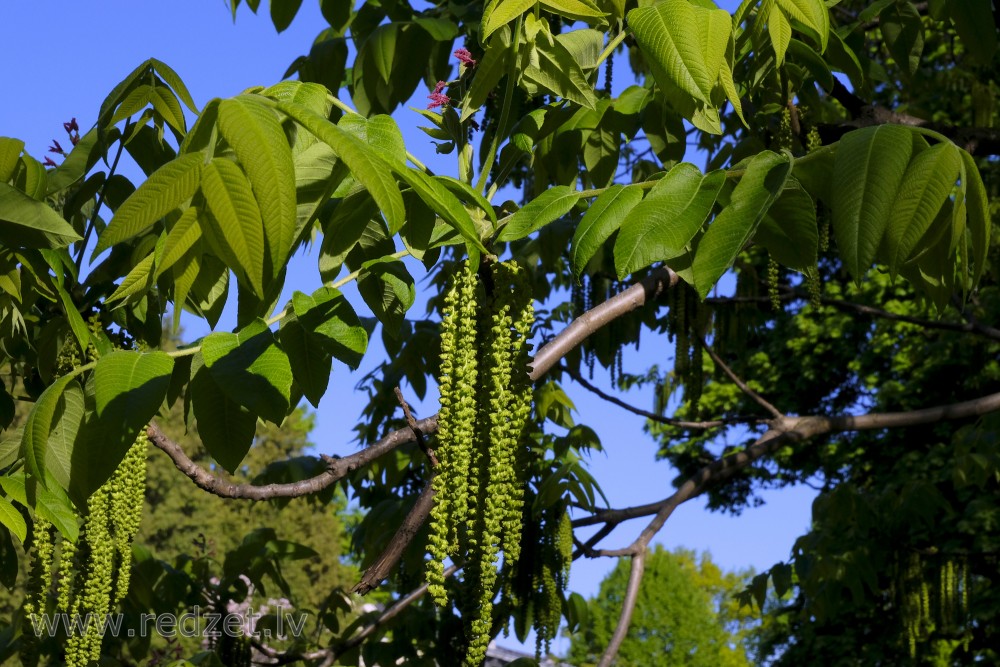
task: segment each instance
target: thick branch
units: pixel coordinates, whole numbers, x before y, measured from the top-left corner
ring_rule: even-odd
[[[641,307],[678,282],[678,277],[670,268],[663,267],[653,271],[642,281],[626,289],[577,318],[537,354],[532,364],[531,378],[536,379],[552,368],[571,350],[592,334],[612,321]]]
[[[433,506],[434,489],[433,489],[433,476],[429,480],[413,506],[383,552],[375,562],[366,569],[359,582],[353,587],[352,592],[364,595],[380,585],[397,566],[404,552],[430,513]]]
[[[186,475],[199,487],[218,496],[228,498],[258,500],[299,497],[321,491],[374,460],[400,446],[415,440],[413,430],[409,427],[392,432],[367,448],[346,457],[322,457],[328,469],[314,477],[295,482],[259,486],[251,484],[238,484],[221,478],[206,470],[190,459],[180,446],[163,433],[154,422],[146,429],[151,442],[170,456],[177,468]],[[437,415],[415,422],[416,428],[425,433],[434,433],[437,428]]]
[[[626,637],[638,597],[644,572],[644,567],[647,550],[643,548],[635,553],[631,558],[630,573],[622,605],[622,609],[619,620],[611,639],[597,667],[610,667],[613,663],[622,643]]]
[[[322,457],[328,465],[327,470],[312,478],[292,483],[259,486],[233,483],[220,478],[206,470],[190,459],[180,446],[164,434],[154,423],[147,429],[150,440],[173,460],[176,467],[189,477],[199,487],[220,497],[259,500],[283,497],[298,497],[317,492],[344,478],[350,473],[403,444],[415,441],[413,425],[392,432],[365,449],[345,457]],[[533,380],[539,379],[560,361],[562,357],[595,331],[617,318],[641,307],[678,281],[678,277],[668,267],[653,270],[643,281],[630,287],[584,314],[538,351],[528,376]],[[414,422],[416,429],[427,436],[437,431],[437,415]]]

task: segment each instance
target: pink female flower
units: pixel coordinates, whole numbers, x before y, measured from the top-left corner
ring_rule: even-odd
[[[77,121],[75,117],[73,117],[70,122],[64,122],[63,126],[65,130],[68,134],[75,132],[79,132],[79,127]]]
[[[53,142],[53,146],[50,146],[48,150],[50,152],[60,154],[65,154],[65,152],[58,141],[54,139]]]
[[[470,51],[463,47],[455,51],[453,55],[461,62],[463,63],[465,67],[474,67],[477,65],[477,61],[473,59]]]
[[[432,101],[427,108],[432,109],[445,106],[451,104],[451,99],[442,92],[446,86],[446,82],[442,81],[438,81],[432,93],[426,97]]]
[[[58,167],[57,163],[53,161],[50,157],[46,156],[44,160],[44,166],[49,167]]]

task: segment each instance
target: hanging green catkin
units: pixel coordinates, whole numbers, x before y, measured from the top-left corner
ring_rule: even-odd
[[[478,280],[467,261],[457,274],[446,296],[441,327],[441,369],[439,381],[440,403],[438,436],[435,451],[439,464],[433,483],[435,501],[431,515],[429,550],[431,557],[427,565],[427,579],[431,596],[440,606],[447,602],[444,586],[444,559],[455,553],[458,546],[457,525],[466,521],[469,504],[469,471],[474,443],[474,424],[476,416],[475,395],[477,364],[475,343],[477,334],[476,289]]]
[[[55,551],[55,530],[53,525],[43,517],[36,515],[32,528],[32,559],[30,579],[24,609],[24,623],[20,656],[23,665],[36,665],[39,657],[39,646],[36,625],[41,619],[39,617],[47,613],[47,605],[48,595],[51,588]]]
[[[436,449],[438,464],[434,481],[435,503],[432,507],[427,572],[430,593],[440,605],[447,602],[443,573],[444,558],[461,554],[465,563],[464,579],[474,598],[463,612],[468,618],[465,666],[481,664],[492,633],[492,609],[498,577],[497,567],[502,551],[505,563],[513,567],[520,554],[525,456],[520,439],[530,413],[532,386],[528,374],[528,345],[533,319],[533,308],[526,272],[512,262],[485,267],[477,277],[468,265],[457,276],[445,299],[441,328],[442,361],[439,382],[441,398]]]
[[[116,576],[111,606],[116,606],[126,595],[129,587],[132,559],[132,545],[140,526],[145,495],[147,449],[149,440],[146,429],[142,429],[131,447],[111,478],[110,485],[110,515],[116,554]]]
[[[779,294],[780,268],[778,264],[774,259],[769,257],[768,261],[767,276],[767,282],[768,294],[772,308],[776,312],[781,310],[781,299]]]
[[[527,450],[521,445],[521,437],[531,412],[532,388],[528,372],[531,329],[534,319],[534,309],[527,272],[511,262],[508,269],[513,273],[514,309],[514,319],[510,342],[513,365],[511,376],[512,404],[505,432],[505,464],[512,472],[511,482],[506,496],[507,510],[503,523],[503,548],[506,560],[515,562],[520,558],[524,495]]]

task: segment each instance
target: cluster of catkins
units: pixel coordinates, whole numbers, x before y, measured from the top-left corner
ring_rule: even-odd
[[[95,619],[99,622],[86,623],[83,632],[72,632],[65,643],[65,664],[69,667],[83,667],[100,661],[105,616],[116,607],[128,592],[132,562],[132,543],[139,530],[145,494],[148,438],[145,427],[137,435],[134,442],[113,474],[87,501],[86,513],[81,517],[82,528],[76,542],[60,538],[53,524],[39,513],[35,515],[32,531],[33,550],[30,587],[24,607],[26,625],[21,654],[22,665],[35,665],[38,661],[38,646],[35,628],[43,623],[41,614],[63,614],[70,619]],[[74,345],[77,353],[64,355],[64,370],[79,362],[79,348]],[[54,604],[49,599],[54,587]]]
[[[485,265],[479,272],[468,262],[458,271],[446,298],[441,327],[440,407],[436,451],[438,465],[434,482],[435,502],[431,515],[427,577],[430,595],[441,606],[447,602],[444,580],[444,560],[459,557],[464,564],[465,581],[478,597],[468,611],[466,665],[480,665],[491,635],[492,606],[497,586],[497,568],[502,551],[505,565],[516,563],[520,554],[525,456],[521,435],[531,410],[531,387],[528,375],[528,340],[533,320],[533,305],[525,271],[512,262]]]

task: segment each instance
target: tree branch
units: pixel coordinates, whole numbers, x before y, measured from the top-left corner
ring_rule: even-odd
[[[220,497],[241,499],[262,500],[283,497],[299,497],[320,491],[342,479],[352,472],[400,446],[416,440],[415,431],[412,425],[392,432],[365,449],[345,457],[322,457],[327,464],[327,470],[314,477],[291,483],[258,486],[251,484],[237,484],[220,478],[206,470],[190,459],[180,446],[163,433],[155,423],[151,423],[147,430],[150,440],[173,460],[175,466],[201,488]],[[641,307],[675,284],[679,278],[668,267],[653,270],[642,282],[633,285],[579,317],[539,351],[531,365],[529,376],[532,381],[539,379],[561,360],[563,356],[593,333],[613,320]],[[437,431],[437,414],[415,422],[416,429],[427,436]]]
[[[723,479],[789,442],[801,442],[813,437],[830,433],[919,426],[932,423],[977,417],[1000,410],[1000,393],[994,393],[977,399],[913,411],[857,415],[784,417],[770,422],[770,429],[746,449],[726,456],[706,466],[683,483],[673,495],[660,501],[630,508],[601,510],[590,516],[572,521],[575,528],[602,523],[614,526],[624,521],[644,516],[657,515],[630,547],[616,550],[592,550],[591,556],[618,556],[631,555],[638,546],[647,545],[676,507],[700,494],[709,484]]]
[[[353,587],[352,592],[364,595],[380,585],[396,567],[410,543],[428,517],[433,506],[434,493],[432,476],[427,482],[423,490],[385,549],[376,561],[365,570],[359,582]]]
[[[918,317],[894,313],[871,306],[833,298],[821,297],[820,302],[844,311],[853,312],[874,318],[913,324],[928,329],[970,333],[1000,342],[1000,329],[972,321],[961,323],[931,320]],[[744,297],[710,297],[705,300],[706,305],[723,305],[739,303],[770,303],[769,296],[746,296]],[[782,301],[801,300],[808,300],[812,298],[807,294],[787,287],[779,296]]]
[[[566,366],[560,366],[560,370],[562,370],[585,389],[606,401],[618,406],[634,414],[656,422],[684,429],[697,430],[703,430],[736,424],[757,423],[765,421],[757,417],[742,416],[716,420],[692,422],[663,416],[653,412],[638,408],[612,395],[608,394],[586,380],[576,371]]]
[[[740,390],[758,404],[774,418],[778,419],[782,417],[783,413],[753,389],[736,374],[706,342],[703,338],[701,341],[702,345],[708,353],[714,363],[721,368],[721,369]]]
[[[334,648],[332,652],[334,658],[357,646],[379,628],[394,618],[406,608],[426,593],[429,585],[424,583],[405,596],[401,598],[384,610],[380,616],[354,636]],[[444,570],[444,577],[448,578],[460,569],[458,565],[453,565]]]
[[[597,667],[611,667],[622,643],[626,637],[637,601],[644,572],[644,567],[647,550],[644,546],[632,556],[631,560],[629,577],[622,605],[622,609],[617,626],[607,647],[599,662]]]

